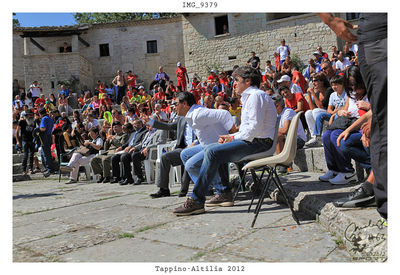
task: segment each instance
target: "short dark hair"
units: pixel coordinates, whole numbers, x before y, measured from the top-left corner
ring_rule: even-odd
[[[39,111],[39,114],[43,115],[47,114],[47,112],[45,108],[41,108]]]
[[[197,103],[196,102],[194,95],[191,93],[186,91],[178,94],[177,98],[179,102],[179,103],[183,103],[185,101],[187,102],[188,106],[191,106]]]
[[[344,85],[344,80],[343,76],[339,75],[337,75],[333,76],[330,80],[330,84],[334,84],[333,83],[337,84]]]
[[[125,123],[127,124],[122,125],[126,127],[126,129],[131,130],[133,130],[133,125],[130,123]]]
[[[242,77],[245,81],[245,79],[250,79],[250,85],[259,87],[261,82],[261,78],[260,75],[256,69],[250,66],[240,66],[242,67],[238,67],[233,73],[233,77],[238,76]]]
[[[281,93],[281,91],[285,90],[289,90],[290,92],[290,88],[287,86],[281,86],[279,89],[279,93]]]
[[[117,125],[121,126],[121,122],[119,121],[114,121],[112,124],[112,126],[119,126]]]

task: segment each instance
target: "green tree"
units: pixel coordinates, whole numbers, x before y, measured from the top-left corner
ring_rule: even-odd
[[[14,18],[13,19],[13,27],[20,27],[20,23],[18,19]],[[17,13],[13,13],[13,16],[17,15],[15,14]]]
[[[79,24],[102,23],[117,22],[135,20],[152,19],[161,18],[165,18],[177,16],[177,13],[75,13],[74,15],[75,21]]]

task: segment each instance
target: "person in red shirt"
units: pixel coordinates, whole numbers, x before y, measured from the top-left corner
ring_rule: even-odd
[[[301,72],[299,72],[297,67],[295,65],[292,69],[292,82],[293,84],[297,84],[302,89],[303,93],[307,91],[308,87],[308,84],[305,78]]]
[[[158,87],[158,92],[154,95],[153,99],[157,101],[160,100],[165,101],[166,99],[166,95],[163,89],[161,88],[163,87]]]
[[[317,50],[323,59],[324,58],[329,59],[329,58],[327,53],[322,51],[322,47],[320,45],[319,47],[318,45]]]
[[[212,69],[209,76],[208,76],[207,80],[215,81],[218,77],[216,73],[215,74],[215,70]]]
[[[199,87],[200,85],[200,80],[199,82],[197,78],[195,75],[192,79],[191,88],[190,90],[195,90],[201,87]]]
[[[46,103],[45,95],[43,94],[41,94],[39,98],[37,98],[34,104],[35,106],[35,108],[39,109],[43,107]]]
[[[181,65],[181,62],[178,62],[177,64],[177,68],[178,67],[176,71],[177,79],[177,85],[182,91],[186,91],[187,89],[187,84],[189,81],[189,79],[186,68]],[[186,81],[187,78],[187,83]]]
[[[126,76],[128,87],[129,90],[132,91],[132,89],[136,87],[136,80],[137,76],[135,74],[134,75],[130,69],[127,73],[128,75]]]
[[[107,93],[104,93],[102,99],[100,101],[100,108],[103,105],[105,105],[107,110],[110,111],[111,111],[111,107],[112,103],[111,99],[108,97]]]
[[[226,87],[230,86],[229,85],[229,81],[228,77],[227,77],[225,72],[220,72],[219,76],[219,80],[221,84],[222,84]]]
[[[286,86],[282,86],[279,90],[279,92],[285,99],[285,105],[289,108],[293,109],[296,113],[302,111],[304,112],[310,109],[308,103],[304,97],[302,93],[299,92],[294,94],[290,91],[290,88]]]

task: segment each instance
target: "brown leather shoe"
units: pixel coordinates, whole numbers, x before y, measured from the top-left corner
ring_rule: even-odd
[[[214,195],[211,199],[205,202],[205,205],[208,206],[212,207],[213,206],[221,206],[225,207],[234,206],[232,193],[224,193],[222,194],[218,194]]]
[[[172,212],[178,216],[184,216],[196,214],[200,214],[205,212],[204,205],[197,202],[193,199],[194,198],[189,197],[182,206],[178,207]]]

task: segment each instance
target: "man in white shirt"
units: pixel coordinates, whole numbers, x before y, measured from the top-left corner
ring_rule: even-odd
[[[192,194],[183,205],[175,209],[174,213],[179,216],[197,214],[205,212],[204,205],[211,206],[232,206],[232,192],[220,193],[217,190],[217,194],[205,203],[205,195],[212,181],[217,176],[219,165],[230,162],[236,162],[246,156],[267,150],[272,146],[277,116],[276,110],[271,98],[263,91],[258,89],[261,80],[260,76],[256,70],[249,66],[244,66],[236,69],[233,74],[234,80],[234,90],[240,95],[243,105],[241,117],[242,121],[239,131],[233,134],[221,135],[217,143],[211,144],[204,148],[204,157],[197,181],[195,183]]]
[[[188,124],[193,130],[199,144],[184,149],[181,153],[181,158],[186,170],[194,183],[198,180],[199,175],[204,156],[204,148],[208,145],[217,143],[220,136],[232,132],[236,129],[231,114],[226,110],[219,110],[206,108],[200,105],[196,105],[194,95],[187,92],[178,94],[178,100],[177,111],[179,116],[184,116]],[[229,183],[228,169],[227,165],[218,165],[218,175],[214,178],[210,180],[210,185],[214,186],[218,193],[227,192],[231,192],[231,187]]]
[[[276,52],[280,55],[280,62],[281,66],[287,56],[290,56],[290,52],[291,50],[289,46],[287,45],[285,45],[285,41],[283,38],[281,41],[281,45],[277,48]]]
[[[42,91],[42,88],[39,86],[37,81],[32,81],[34,82],[30,85],[29,90],[32,94],[32,100],[34,104],[36,100],[38,98],[39,98]]]
[[[344,58],[343,56],[343,52],[341,50],[338,55],[338,61],[336,61],[335,65],[335,69],[340,71],[344,71],[347,67],[351,65],[351,63],[348,58]]]

